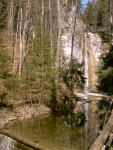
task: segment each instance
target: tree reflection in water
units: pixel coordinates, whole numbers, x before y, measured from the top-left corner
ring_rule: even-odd
[[[97,112],[98,110],[97,101],[92,101],[88,103],[84,103],[84,114],[80,113],[70,113],[68,112],[64,114],[58,113],[49,114],[45,114],[35,117],[30,118],[27,120],[22,120],[24,121],[19,120],[12,122],[8,125],[7,125],[5,129],[11,130],[17,135],[19,135],[26,139],[48,148],[52,150],[76,150],[74,149],[81,150],[86,150],[94,141],[97,136],[97,130],[99,130],[99,117]]]

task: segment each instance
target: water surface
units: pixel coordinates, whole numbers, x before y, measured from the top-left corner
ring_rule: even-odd
[[[90,96],[91,101],[89,102],[84,102],[83,108],[85,113],[86,121],[81,125],[77,125],[75,120],[76,116],[77,115],[69,114],[64,115],[58,114],[45,114],[35,117],[30,118],[27,120],[17,120],[12,122],[8,125],[6,127],[7,130],[9,130],[17,135],[21,136],[26,139],[36,143],[52,150],[87,150],[92,144],[98,135],[99,129],[100,124],[98,114],[98,110],[97,101],[92,99]]]

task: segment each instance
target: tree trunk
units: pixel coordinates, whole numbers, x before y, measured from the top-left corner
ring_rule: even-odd
[[[17,141],[25,145],[37,150],[50,150],[46,148],[45,148],[42,146],[36,144],[21,137],[16,134],[15,136],[15,134],[10,132],[6,130],[0,130],[0,133],[12,138]]]
[[[11,45],[13,49],[13,21],[14,23],[13,14],[13,0],[11,0]]]
[[[112,114],[107,123],[105,127],[99,136],[89,150],[100,150],[105,143],[108,137],[113,125],[113,114]]]
[[[16,37],[15,47],[14,52],[14,60],[13,73],[15,72],[15,66],[16,58],[16,54],[17,42],[18,29],[19,17],[19,11],[18,13],[18,17],[17,24]]]
[[[28,1],[26,13],[24,26],[23,30],[22,41],[22,47],[23,55],[25,58],[26,52],[26,42],[27,44],[26,37],[26,31],[27,23],[29,22],[28,19],[29,10],[30,4],[29,0]],[[28,32],[28,31],[27,30],[27,32]]]
[[[21,76],[22,62],[22,34],[21,36],[22,28],[22,8],[20,8],[20,60],[19,73],[20,77]]]
[[[7,21],[8,31],[8,35],[10,38],[10,12],[9,14],[10,10],[10,1],[8,1],[7,8]]]
[[[42,51],[41,62],[42,60],[41,64],[42,62],[42,69],[41,67],[42,72],[41,73],[41,88],[40,97],[39,106],[41,104],[42,100],[43,89],[43,85],[44,75],[43,77],[44,70],[43,57],[44,57],[43,54],[43,48]]]
[[[109,19],[109,37],[110,43],[113,47],[113,34],[112,31],[113,33],[112,28],[113,24],[112,11],[112,7],[111,0],[109,0],[109,14],[110,12]]]
[[[53,45],[52,36],[52,22],[51,9],[51,0],[49,0],[49,5],[50,17],[50,31],[51,43],[51,47]],[[53,53],[53,52],[52,51],[52,53]]]
[[[77,8],[77,0],[76,0],[75,13],[74,23],[72,35],[72,39],[71,42],[72,40],[71,49],[71,58],[68,72],[67,78],[69,78],[70,73],[72,65],[73,58],[73,54],[74,40],[75,32],[76,22]]]
[[[29,63],[28,61],[28,65],[29,77],[29,93],[30,103],[30,107],[32,107],[32,103],[31,90],[31,82],[30,69]]]
[[[57,0],[57,4],[58,18],[58,22],[57,26],[58,24],[57,37],[57,48],[56,57],[57,61],[56,66],[58,69],[59,65],[59,60],[60,48],[60,44],[61,30],[61,21],[60,8],[60,4],[59,0]]]
[[[41,28],[42,28],[44,15],[44,0],[42,0],[42,8],[41,21]],[[41,29],[41,30],[42,30],[43,29]]]
[[[44,56],[43,55],[43,50],[42,48],[41,59],[41,64],[42,68],[40,69],[42,69],[41,76],[41,90],[40,95],[39,106],[41,104],[42,100],[43,86],[43,66],[44,68],[43,59]],[[44,34],[42,30],[44,28],[42,27],[43,25],[44,10],[44,0],[42,0],[42,8],[41,21],[41,40],[43,40],[42,35]],[[42,45],[41,47],[43,47]],[[42,44],[42,43],[41,42],[41,44]]]

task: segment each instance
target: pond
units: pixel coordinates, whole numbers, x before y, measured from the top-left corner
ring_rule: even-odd
[[[87,100],[81,99],[81,101],[83,104],[83,108],[85,116],[85,122],[79,125],[75,122],[76,115],[70,114],[63,115],[59,114],[45,114],[35,117],[30,118],[26,120],[17,120],[12,122],[5,127],[6,130],[10,130],[10,132],[14,133],[28,140],[47,148],[51,150],[87,150],[92,144],[95,140],[99,133],[100,122],[98,114],[98,107],[97,103],[102,98],[89,96]],[[5,141],[2,136],[1,144],[2,146],[4,142],[8,143],[9,139],[10,144],[10,145],[14,143],[10,138],[8,139],[5,135]],[[3,149],[3,145],[1,150],[16,150],[16,149],[13,144],[13,148],[6,149],[6,148]]]

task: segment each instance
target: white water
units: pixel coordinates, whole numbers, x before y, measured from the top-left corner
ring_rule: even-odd
[[[0,149],[1,150],[15,150],[15,141],[12,139],[6,136],[4,136],[2,140],[1,138]]]
[[[88,135],[89,121],[89,103],[85,103],[87,104],[84,104],[84,110],[86,119],[85,126],[85,150],[87,150],[88,144]]]
[[[88,58],[87,45],[87,38],[85,33],[85,48],[84,63],[84,77],[86,78],[85,81],[84,92],[89,92],[89,73],[88,75],[89,69],[89,63],[87,62],[89,62]],[[87,143],[88,139],[88,135],[89,121],[89,115],[88,117],[89,111],[89,103],[85,103],[87,104],[84,104],[84,110],[86,119],[85,126],[85,150],[87,150],[87,145],[88,147]]]
[[[87,48],[87,38],[85,33],[85,51],[84,64],[84,77],[86,78],[85,81],[84,92],[89,92],[89,63],[87,62],[89,62]]]

